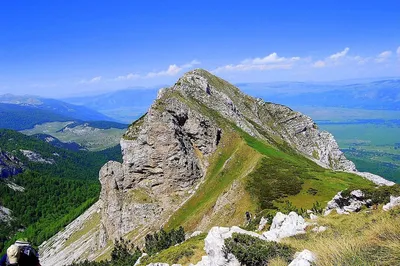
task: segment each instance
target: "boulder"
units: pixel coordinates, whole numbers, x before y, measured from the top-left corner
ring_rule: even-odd
[[[316,256],[310,251],[306,249],[299,253],[296,253],[295,258],[289,265],[290,266],[311,266],[316,260]]]
[[[315,227],[310,231],[317,233],[323,232],[327,230],[327,227],[323,226],[319,226],[319,227],[317,226]]]
[[[208,256],[203,256],[201,261],[194,266],[240,266],[239,261],[235,258],[233,254],[228,254],[228,258],[225,257],[223,252],[224,240],[231,237],[233,233],[245,234],[264,239],[261,235],[248,231],[242,229],[236,226],[230,228],[226,227],[213,227],[209,232],[205,240],[205,250]]]
[[[262,217],[259,224],[258,229],[258,231],[262,231],[265,227],[268,222],[268,218]]]
[[[335,211],[339,214],[348,214],[351,212],[357,212],[361,210],[362,206],[366,205],[367,206],[371,205],[371,200],[369,199],[365,199],[365,194],[360,190],[353,190],[348,197],[343,197],[341,192],[337,193],[333,198],[332,200],[328,202],[327,206],[324,213],[325,216],[329,214],[333,210],[337,210]]]
[[[201,232],[203,231],[197,231],[193,232],[190,236],[190,238],[197,236],[203,233]]]
[[[400,196],[398,197],[390,196],[390,202],[384,205],[383,208],[384,211],[387,211],[397,206],[400,206]]]
[[[11,215],[11,210],[7,208],[0,205],[0,222],[8,222],[12,220]]]
[[[363,199],[365,195],[361,190],[355,190],[350,193],[350,194],[355,197],[359,199]]]
[[[290,212],[287,216],[279,211],[274,218],[271,227],[269,231],[263,233],[263,237],[270,241],[278,241],[283,238],[305,233],[305,229],[309,224],[305,221],[303,217],[294,212]]]

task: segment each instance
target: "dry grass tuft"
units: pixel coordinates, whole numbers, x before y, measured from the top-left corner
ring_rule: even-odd
[[[327,226],[328,230],[322,233],[317,233],[309,232],[305,235],[286,239],[283,242],[292,246],[299,250],[308,249],[314,252],[318,258],[316,265],[326,266],[335,265],[400,265],[400,209],[389,212],[385,212],[381,210],[371,211],[365,211],[348,215],[330,215],[326,217],[320,217],[318,221],[319,225]]]

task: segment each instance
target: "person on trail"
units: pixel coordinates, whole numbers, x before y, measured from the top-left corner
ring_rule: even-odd
[[[15,244],[11,245],[7,250],[7,254],[2,257],[0,261],[0,266],[40,266],[40,264],[37,252],[31,246],[28,242],[24,241],[16,241]]]

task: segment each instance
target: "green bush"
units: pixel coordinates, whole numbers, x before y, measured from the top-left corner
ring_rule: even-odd
[[[130,241],[126,241],[122,239],[116,241],[114,248],[111,254],[111,261],[92,262],[86,261],[79,263],[73,263],[69,266],[121,266],[134,265],[142,253],[139,248],[135,247]]]
[[[160,251],[168,248],[184,241],[185,241],[185,232],[182,226],[177,229],[177,230],[173,229],[169,232],[167,232],[163,229],[153,234],[150,234],[146,235],[145,240],[145,250],[147,254],[151,255],[155,254]]]
[[[262,240],[256,237],[244,234],[233,233],[232,237],[224,240],[225,245],[223,249],[226,258],[228,259],[228,254],[230,253],[234,255],[242,265],[253,266],[261,266],[268,265],[269,261],[275,258],[280,258],[288,262],[289,262],[293,259],[294,251],[292,248],[284,244]]]
[[[274,158],[263,158],[261,162],[253,173],[250,174],[246,187],[249,192],[257,198],[261,209],[269,209],[274,208],[273,201],[286,196],[298,194],[301,190],[303,182],[300,177],[302,176],[301,169],[287,161]]]
[[[314,214],[322,214],[324,211],[324,209],[320,202],[316,201],[317,202],[314,202],[312,207],[311,210],[311,212],[312,210]]]

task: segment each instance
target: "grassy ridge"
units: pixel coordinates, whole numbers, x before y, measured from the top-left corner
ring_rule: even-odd
[[[311,208],[314,202],[327,202],[339,191],[353,186],[364,187],[368,188],[374,186],[373,183],[353,174],[341,172],[337,172],[327,169],[321,167],[315,163],[294,151],[290,152],[287,147],[285,153],[274,148],[267,144],[252,137],[246,133],[242,132],[244,138],[248,144],[266,157],[250,178],[257,178],[262,175],[267,179],[274,175],[276,179],[281,181],[276,182],[276,186],[272,187],[267,181],[263,187],[255,187],[256,191],[274,190],[281,189],[278,193],[274,203],[275,207],[281,207],[283,197],[293,203],[297,208]],[[295,177],[300,179],[301,183],[298,193],[293,193],[294,188],[286,185],[287,191],[282,191],[281,182],[285,183],[292,178],[295,182]],[[256,182],[253,186],[260,186],[261,182]],[[261,195],[253,195],[257,197]],[[262,202],[259,202],[262,206]]]

